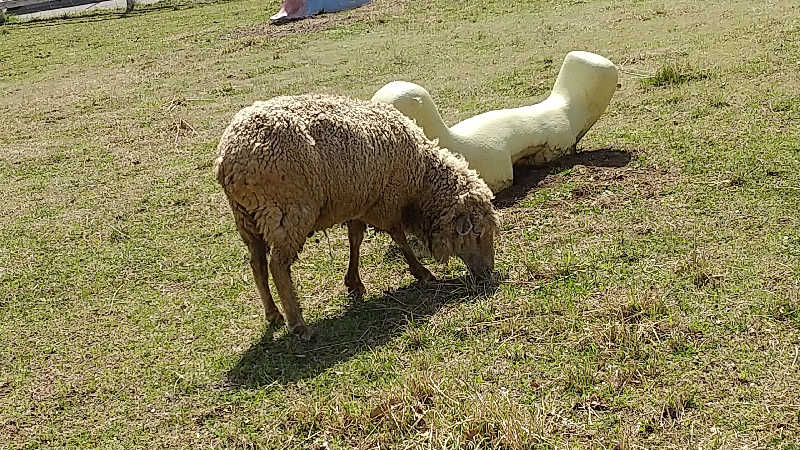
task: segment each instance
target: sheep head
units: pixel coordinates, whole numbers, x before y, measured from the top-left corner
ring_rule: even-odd
[[[452,256],[457,256],[462,259],[472,275],[480,279],[488,278],[494,270],[494,237],[498,229],[498,217],[490,202],[491,196],[483,192],[462,194],[456,203],[452,206],[440,217],[437,225],[431,233],[429,244],[431,254],[441,262],[445,262]]]

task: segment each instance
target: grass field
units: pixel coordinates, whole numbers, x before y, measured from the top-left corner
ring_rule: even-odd
[[[368,8],[276,28],[266,24],[278,0],[188,1],[142,6],[126,17],[113,13],[0,25],[0,398],[0,447],[109,447],[418,448],[799,448],[800,432],[800,4],[792,0],[376,1]],[[622,68],[621,84],[607,113],[580,143],[583,153],[543,168],[519,167],[515,189],[497,200],[502,223],[496,258],[503,282],[477,291],[463,285],[464,265],[427,263],[442,282],[418,286],[384,235],[367,235],[361,272],[369,294],[361,301],[349,301],[342,282],[347,262],[346,233],[339,229],[312,237],[293,270],[306,317],[319,336],[312,343],[299,343],[284,330],[267,330],[243,246],[211,167],[217,139],[237,109],[276,94],[321,91],[367,98],[384,83],[401,78],[429,88],[449,124],[488,109],[534,104],[547,96],[565,53],[577,48],[607,56]]]

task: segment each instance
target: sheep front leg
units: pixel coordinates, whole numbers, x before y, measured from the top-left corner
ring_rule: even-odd
[[[421,282],[426,282],[434,280],[435,278],[432,273],[419,262],[409,245],[406,239],[405,233],[402,229],[390,231],[389,233],[393,240],[399,247],[409,267],[411,273],[415,278]]]
[[[360,248],[363,239],[366,226],[363,222],[356,220],[347,221],[349,243],[350,247],[349,262],[348,269],[345,278],[345,286],[348,288],[349,294],[357,297],[363,296],[366,290],[360,278],[359,268]]]
[[[289,330],[303,340],[306,341],[310,340],[313,334],[311,330],[306,324],[302,316],[301,309],[299,305],[295,288],[291,278],[290,267],[292,263],[296,258],[297,252],[293,252],[280,248],[273,248],[272,255],[269,262],[269,268],[274,280],[276,286],[278,290],[285,317]]]

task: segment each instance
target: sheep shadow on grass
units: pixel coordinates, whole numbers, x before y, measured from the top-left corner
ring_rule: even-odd
[[[496,208],[501,209],[511,207],[516,205],[532,192],[536,190],[539,185],[549,175],[561,172],[579,165],[591,167],[619,168],[629,164],[632,157],[630,152],[611,148],[581,151],[575,154],[565,156],[545,165],[530,165],[522,161],[514,165],[514,184],[509,188],[497,194],[493,203]]]
[[[310,342],[303,342],[289,333],[284,333],[274,340],[275,327],[268,328],[258,342],[253,343],[227,375],[228,382],[235,387],[255,388],[277,382],[283,384],[315,376],[336,364],[350,359],[361,353],[384,346],[403,333],[409,321],[417,324],[426,323],[432,315],[444,307],[492,295],[498,287],[496,283],[475,284],[466,277],[439,280],[423,285],[416,283],[373,296],[353,300],[341,314],[310,323],[315,332],[315,338]]]

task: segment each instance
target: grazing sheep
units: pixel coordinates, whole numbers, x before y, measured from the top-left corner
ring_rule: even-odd
[[[425,242],[434,257],[442,261],[457,254],[474,276],[484,277],[492,273],[494,261],[493,239],[498,226],[497,217],[491,204],[492,192],[466,162],[426,139],[419,128],[392,106],[341,97],[318,95],[277,97],[245,108],[238,112],[221,137],[215,167],[216,176],[228,199],[241,237],[248,246],[255,283],[264,305],[266,319],[274,324],[283,318],[274,303],[268,285],[268,266],[277,287],[289,329],[305,341],[312,336],[303,319],[289,269],[311,233],[343,223],[347,225],[351,252],[344,284],[354,293],[364,293],[358,269],[360,248],[366,224],[387,232],[400,248],[414,276],[423,282],[434,277],[417,259],[407,243],[405,232],[410,232]]]

